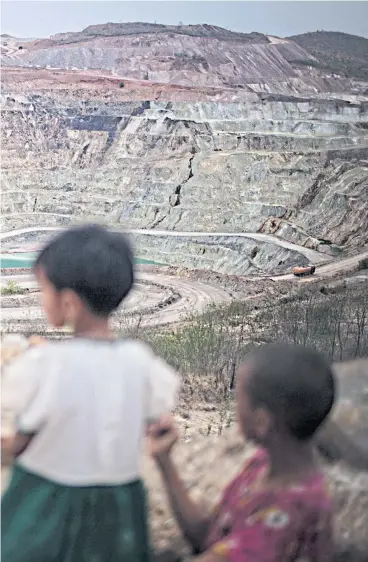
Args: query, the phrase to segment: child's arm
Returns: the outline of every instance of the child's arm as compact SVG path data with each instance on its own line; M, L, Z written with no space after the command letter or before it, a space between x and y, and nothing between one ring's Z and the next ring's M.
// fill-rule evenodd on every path
M191 500L171 458L170 452L178 437L175 426L170 415L163 415L174 408L179 388L179 377L172 368L159 358L152 355L148 357L149 370L148 399L146 407L147 414L148 432L150 439L151 454L156 460L161 472L173 511L184 535L191 544L196 553L203 551L204 542L208 533L210 517L205 513Z
M178 437L176 429L170 417L151 426L149 430L150 444L151 454L155 459L160 470L169 498L175 516L184 535L191 544L195 552L199 552L203 551L211 520L209 514L201 510L191 499L179 475L171 456L171 450Z
M18 358L4 370L2 378L1 406L2 420L2 430L1 447L6 457L12 460L23 453L29 445L46 419L49 401L49 387L47 383L47 374L46 361L43 350L32 349L25 352L23 356Z
M26 435L19 432L17 432L14 438L13 447L12 453L13 453L14 458L16 458L24 452L33 439L36 434L35 433Z
M208 552L193 559L192 562L226 562L226 559L222 558L217 555L210 552Z
M35 434L25 435L17 432L14 436L1 439L1 444L2 452L5 453L6 458L12 461L25 451L28 446L32 440Z

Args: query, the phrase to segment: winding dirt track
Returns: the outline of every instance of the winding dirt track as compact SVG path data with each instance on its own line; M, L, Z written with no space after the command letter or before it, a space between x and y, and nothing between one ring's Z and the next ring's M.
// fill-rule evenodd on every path
M124 308L130 312L138 312L143 308L145 312L142 321L142 325L161 325L177 322L189 312L200 313L211 303L218 304L231 301L231 296L222 288L210 282L203 283L185 278L158 273L139 272L136 289ZM358 255L318 266L316 277L296 278L291 274L270 277L273 281L294 280L298 283L307 283L318 277L330 277L342 272L354 270L361 259L368 258L368 250ZM2 320L6 322L12 322L29 325L40 321L42 317L41 309L37 306L23 307L18 302L16 307L7 307L2 309ZM4 285L10 280L16 281L21 287L31 287L36 286L33 277L27 274L15 274L1 278L1 284ZM51 227L22 229L0 234L0 240L6 240L23 234L40 231L51 231L60 230L60 228ZM319 263L326 257L316 252L267 236L267 241L286 247L292 247L306 254L311 258L319 257ZM139 234L185 236L195 235L208 236L221 236L221 233L189 233L158 231L131 231ZM173 295L180 295L179 299L175 298L168 304L160 306L164 301L163 294L169 289ZM259 237L262 235L250 234L226 233L227 236Z
M312 249L306 248L268 234L249 232L220 232L182 231L151 229L132 229L128 231L131 234L151 236L183 237L187 238L196 237L209 238L218 237L245 238L276 245L284 248L298 252L314 263L320 263L326 261L326 256ZM12 231L0 234L0 240L5 240L20 235L34 232L61 231L60 227L40 227L38 228L32 227ZM11 216L9 213L7 216Z
M297 280L293 274L288 274L271 277L271 279L278 281L287 280L295 280L299 283L303 282L306 283L310 282L316 279L317 276L322 278L327 277L332 277L336 275L341 273L353 271L357 266L360 260L368 258L368 250L359 254L339 260L332 261L324 265L319 266L314 277L307 277L297 278Z
M141 295L135 298L133 293L132 299L133 303L128 303L126 308L130 312L139 312L141 307L156 309L143 315L142 324L146 326L155 326L177 322L190 312L194 313L203 311L210 303L221 303L230 301L231 297L225 290L213 284L197 282L168 275L142 272L138 274L137 285L137 293ZM3 322L14 322L28 324L40 322L42 318L42 312L39 306L25 307L18 306L3 308L1 312ZM166 287L180 295L178 299L160 309L156 307L161 303L159 299L152 298L151 291L157 295L157 285L161 286L163 292ZM11 275L1 279L1 284L4 285L10 280L16 281L20 287L35 287L34 277L27 275ZM144 285L139 282L144 281Z

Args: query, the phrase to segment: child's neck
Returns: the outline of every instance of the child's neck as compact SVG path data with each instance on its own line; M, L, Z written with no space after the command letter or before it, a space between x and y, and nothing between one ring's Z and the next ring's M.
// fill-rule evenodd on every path
M315 452L311 442L301 442L291 439L283 439L282 442L276 442L267 447L269 457L270 469L268 479L270 483L279 484L296 482L302 478L307 476L315 471L317 467L317 462Z
M79 320L76 324L74 331L74 336L77 337L95 339L108 340L115 339L115 337L109 326L109 320L106 318L101 318L93 316L89 316Z

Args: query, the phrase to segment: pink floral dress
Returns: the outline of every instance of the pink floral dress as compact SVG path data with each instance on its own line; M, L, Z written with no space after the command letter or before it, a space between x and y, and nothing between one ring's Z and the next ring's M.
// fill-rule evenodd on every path
M267 453L260 451L250 461L240 475L235 478L225 491L222 501L215 510L213 523L208 539L207 550L230 562L330 562L333 553L332 502L322 473L318 472L296 485L272 491L259 491L255 489L268 467Z

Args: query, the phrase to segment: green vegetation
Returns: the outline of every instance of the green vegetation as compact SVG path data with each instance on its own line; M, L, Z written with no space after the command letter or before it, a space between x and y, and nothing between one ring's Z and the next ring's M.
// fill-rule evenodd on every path
M360 260L358 266L360 271L361 270L368 269L368 258L364 258Z
M303 289L276 300L269 297L257 304L247 301L235 301L229 305L210 305L203 315L189 315L184 323L174 331L159 329L142 329L139 317L126 318L121 330L122 334L143 339L149 343L155 351L181 372L189 392L211 394L218 399L227 399L236 368L251 348L257 345L273 341L283 341L312 347L321 351L334 361L350 359L368 355L368 282L346 288L342 285L338 288L327 287Z
M247 33L235 32L216 26L206 24L192 25L168 25L149 23L137 23L112 23L92 25L80 32L71 32L62 38L55 40L56 43L65 44L69 44L81 42L97 37L131 36L147 34L151 35L165 33L174 37L177 35L184 35L194 37L201 37L216 38L223 41L236 41L242 43L269 43L268 39L264 34L256 32Z
M221 305L210 305L202 315L188 314L176 328L168 327L150 328L144 327L141 314L117 314L118 332L122 337L138 338L146 342L183 375L183 400L198 400L217 405L225 417L218 427L224 427L229 421L231 413L231 389L237 367L252 347L272 341L281 341L304 345L320 350L333 361L347 360L368 355L368 279L356 283L295 288L293 292L279 298L263 293L258 298ZM2 295L22 293L22 289L13 281L2 289ZM42 333L38 330L32 329L32 333ZM366 268L368 260L362 260Z
M138 338L148 343L156 352L181 373L183 382L179 408L182 417L190 416L190 411L199 404L203 410L213 412L201 430L207 434L220 433L234 421L232 392L237 368L250 349L258 345L273 341L283 341L312 347L321 351L334 361L345 360L368 355L368 280L355 284L325 285L317 287L297 288L291 293L279 298L263 293L254 300L238 301L222 305L210 305L202 315L188 314L177 327L166 327L148 328L144 326L142 314L119 313L116 317L118 324L117 330L121 337ZM30 325L29 333L50 337L46 327L40 324L38 328ZM14 282L5 287L5 294L16 294L21 290ZM5 325L2 331L7 332Z
M316 58L318 63L313 62L313 66L318 66L333 73L340 74L363 81L368 80L368 39L344 33L334 32L319 31L295 36L287 38L298 44ZM305 64L310 64L310 61L306 61Z
M313 59L306 59L304 60L298 59L294 60L289 60L288 62L292 64L298 65L309 66L316 68L324 69L324 66L320 62Z
M6 296L18 294L22 294L25 292L24 291L20 285L14 281L10 280L5 286L0 287L0 293L2 296Z
M234 32L220 27L207 24L189 25L185 25L181 22L177 25L169 25L137 22L135 23L112 23L92 25L80 32L69 34L71 40L82 40L87 37L102 36L120 36L142 34L173 33L180 35L186 35L194 37L202 37L217 38L223 40L233 41L235 40L246 43L267 43L268 39L261 33L254 32L248 33Z

